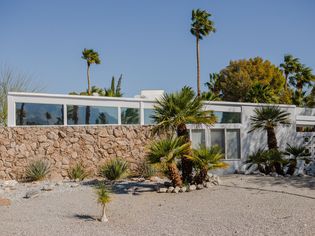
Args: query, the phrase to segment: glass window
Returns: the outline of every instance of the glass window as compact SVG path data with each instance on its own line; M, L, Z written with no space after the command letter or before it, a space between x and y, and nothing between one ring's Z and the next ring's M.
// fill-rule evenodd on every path
M118 124L118 108L116 107L110 107L90 106L89 106L67 105L67 122L69 125L88 124Z
M63 105L49 104L26 103L16 103L16 125L62 125L64 124L63 119Z
M154 110L152 109L144 109L144 124L147 125L155 124L154 120L150 117L154 114Z
M204 146L206 145L205 138L205 130L201 129L192 129L191 132L192 148L196 149L200 147L200 145L204 145Z
M227 144L226 151L226 159L240 159L240 130L238 129L227 129L226 132L226 146Z
M217 123L241 123L241 113L239 112L226 112L214 111L214 114L217 118Z
M224 129L211 129L211 134L210 132L211 138L211 146L216 145L220 146L221 148L221 150L224 154L225 150L225 144Z
M138 108L121 108L121 124L140 124L140 113Z

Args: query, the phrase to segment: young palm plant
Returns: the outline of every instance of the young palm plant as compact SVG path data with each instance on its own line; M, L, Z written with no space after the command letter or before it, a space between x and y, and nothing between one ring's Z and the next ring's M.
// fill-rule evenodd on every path
M267 140L268 148L271 149L276 149L278 148L277 144L277 140L276 136L275 131L276 128L281 125L285 126L290 125L289 113L282 110L278 107L274 106L265 106L263 107L254 109L254 115L250 117L250 121L251 129L249 132L252 132L258 130L262 130L267 132Z
M172 137L174 138L169 138L162 140L154 141L149 148L148 157L149 163L154 164L160 163L166 165L170 176L169 176L174 186L182 186L182 180L178 169L176 163L176 159L177 159L189 153L190 149L190 144L185 142L185 140L181 137Z
M104 184L101 184L97 186L96 190L98 198L98 202L102 205L102 215L100 219L101 222L108 222L108 217L107 219L105 208L106 208L106 204L110 202L111 198L110 199L109 193Z
M193 155L191 156L187 156L189 159L193 161L195 169L197 170L197 172L194 179L197 185L198 184L202 184L205 180L207 176L209 170L219 168L224 168L228 167L228 164L222 161L223 156L225 155L221 152L221 148L216 145L208 148L204 146L200 146L199 150L198 148L193 150Z
M156 124L153 129L153 133L157 133L162 131L175 131L178 137L183 137L184 141L190 144L189 133L186 124L199 124L212 125L216 120L216 119L212 111L206 110L203 109L203 104L201 98L195 96L195 92L189 87L185 87L178 92L168 94L164 94L162 98L157 101L157 105L154 106L154 113L152 117ZM187 158L183 156L181 157L182 163L182 172L184 181L191 182L192 178L192 162Z
M310 161L309 160L310 153L308 152L307 151L306 147L301 145L299 146L292 146L289 144L288 143L284 153L285 155L289 156L288 161L288 167L287 174L293 175L295 171L297 165L297 161L300 160Z

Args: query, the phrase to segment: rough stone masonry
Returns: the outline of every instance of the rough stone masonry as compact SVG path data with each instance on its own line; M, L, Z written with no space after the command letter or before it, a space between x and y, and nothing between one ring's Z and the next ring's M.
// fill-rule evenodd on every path
M50 179L57 179L65 178L68 174L68 170L74 165L81 162L86 169L90 171L92 175L96 175L100 166L105 162L111 158L120 157L130 162L131 166L138 162L145 157L148 144L154 139L159 137L151 137L151 126L131 125L133 126L91 126L69 127L62 126L58 127L26 127L0 128L0 179L22 179L26 168L31 161L41 159L48 161L51 166Z

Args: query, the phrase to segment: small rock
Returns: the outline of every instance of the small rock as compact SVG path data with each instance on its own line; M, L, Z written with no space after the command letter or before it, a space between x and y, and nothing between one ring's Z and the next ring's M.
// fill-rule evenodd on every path
M172 187L169 187L167 191L168 193L172 193L175 188L171 186Z
M187 187L185 186L184 186L180 188L179 192L186 192L187 191Z
M10 206L11 204L11 200L6 198L0 198L0 206Z
M55 183L55 186L60 186L64 183L61 181L59 181Z
M19 183L15 180L6 180L8 181L3 181L0 186L5 187L13 187Z
M276 172L273 172L269 174L274 177L278 177L279 176Z
M188 191L192 191L196 190L196 185L191 185L188 187Z
M41 190L44 191L52 191L54 187L53 185L46 185L44 186L43 186Z
M161 182L161 178L160 178L156 176L152 176L152 178L151 176L149 180L152 182Z
M162 188L164 187L158 189L158 193L165 193L169 190L166 188Z
M32 191L28 191L25 196L25 198L29 199L30 198L34 198L39 196L39 191L37 190L30 190Z
M180 189L180 187L176 186L173 191L173 193L179 193Z
M198 184L196 188L198 190L199 190L203 189L203 185L202 184Z
M75 188L79 186L79 184L78 183L74 183L70 185L71 188Z

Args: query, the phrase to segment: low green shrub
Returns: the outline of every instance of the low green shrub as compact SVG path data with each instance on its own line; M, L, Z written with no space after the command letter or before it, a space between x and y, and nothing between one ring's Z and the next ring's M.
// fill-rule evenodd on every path
M50 166L48 163L48 162L41 160L38 160L31 162L26 169L26 174L25 172L26 180L31 181L38 181L43 179L49 174L50 170Z
M82 164L83 163L77 163L75 166L71 167L69 171L68 170L68 175L71 180L74 180L79 179L81 181L85 179L87 176L88 178L88 173L84 168Z
M100 169L100 174L104 177L111 181L118 180L126 176L129 168L128 167L128 162L125 161L119 158L115 158L117 159L113 159L105 163Z
M144 160L138 163L137 164L134 170L134 175L137 176L147 178L154 176L157 172L156 168L146 160Z

